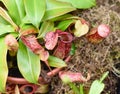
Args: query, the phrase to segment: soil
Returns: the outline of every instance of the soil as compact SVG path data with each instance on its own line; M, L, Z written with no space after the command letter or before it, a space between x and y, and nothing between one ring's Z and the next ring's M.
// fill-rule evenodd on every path
M100 78L104 72L109 71L109 73L108 77L104 80L105 86L105 88L102 94L120 94L120 0L97 0L97 6L90 9L84 10L78 10L72 13L75 15L77 15L84 18L85 19L91 24L91 28L96 26L102 23L107 24L110 26L111 30L111 34L99 44L93 44L88 41L84 36L75 40L75 44L77 48L77 49L74 56L72 58L68 65L68 67L64 70L69 70L75 72L80 72L84 75L88 74L87 73L87 72L91 72L91 78L88 82L84 83L84 88L88 88L86 89L89 90L91 83L95 80ZM56 76L52 78L51 87L49 94L74 94L70 92L72 91L68 85L62 83L58 77L56 74ZM76 83L76 85L79 85L81 83Z

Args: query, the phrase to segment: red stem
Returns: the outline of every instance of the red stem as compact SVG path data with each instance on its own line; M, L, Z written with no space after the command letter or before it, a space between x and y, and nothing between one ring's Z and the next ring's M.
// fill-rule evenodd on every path
M9 78L8 76L7 81L14 84L29 84L31 82L29 82L23 78L10 77ZM39 83L46 83L42 77L39 77L39 81L38 79Z
M56 68L46 74L51 77L57 74L57 72L58 74L60 70L61 71L64 67L60 68ZM65 60L66 63L68 63L69 59L70 61L71 56L72 55L68 56Z

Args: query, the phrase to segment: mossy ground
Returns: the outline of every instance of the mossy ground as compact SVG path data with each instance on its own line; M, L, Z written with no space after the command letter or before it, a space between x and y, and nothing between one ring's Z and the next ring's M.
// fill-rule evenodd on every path
M84 76L88 71L91 72L91 79L86 83L84 83L84 88L88 88L86 89L89 90L91 84L95 79L99 79L102 75L104 72L108 71L110 72L108 77L104 80L105 86L105 88L102 94L120 94L120 93L117 93L117 85L120 84L120 82L118 82L120 79L120 73L117 73L117 71L115 71L120 69L120 0L97 0L97 6L90 9L84 10L78 10L73 13L75 15L77 15L84 18L85 19L90 22L91 26L91 28L98 25L102 23L108 24L110 26L111 30L111 34L99 44L91 44L84 36L80 38L78 38L75 42L77 49L75 54L69 64L67 69L65 70L69 70L77 72L82 72ZM68 85L63 84L60 79L57 76L52 79L50 92L48 93L53 94L72 94L71 91L71 90ZM118 91L120 89L119 87Z

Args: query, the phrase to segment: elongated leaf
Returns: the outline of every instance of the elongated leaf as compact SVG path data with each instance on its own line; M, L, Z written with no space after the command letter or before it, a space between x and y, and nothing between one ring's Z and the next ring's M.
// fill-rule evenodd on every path
M50 66L55 67L66 67L67 66L65 62L61 59L53 56L49 56L48 61Z
M14 21L17 25L20 25L24 16L25 16L25 12L23 0L2 0L2 1L6 7L10 15Z
M75 8L84 9L89 8L96 5L96 0L57 0L60 1L67 2L72 4Z
M60 21L65 20L74 16L70 14L65 14L60 16L59 16L52 19L50 20L53 21Z
M53 19L54 18L62 15L72 11L76 9L70 5L72 4L60 2L55 0L46 0L47 6L47 7L43 20Z
M4 38L2 37L0 37L0 57L1 55L0 64L0 92L5 92L6 82L8 74L8 71L6 58L7 50L7 46L5 45Z
M40 69L41 71L40 66L40 60L38 56L33 53L20 41L19 42L19 47L17 56L18 66L21 73L26 80L32 83L37 83L38 81L38 80L40 73Z
M19 36L19 33L17 32L10 32L10 34L16 38L20 37Z
M0 24L0 36L7 33L14 32L15 32L13 27L12 27L9 25Z
M57 28L63 31L64 31L74 22L76 21L72 19L70 20L66 20L62 21L58 24Z
M8 25L9 24L1 15L0 17L0 24L3 24Z
M1 6L0 8L0 16L1 16L13 26L15 30L16 29L17 31L18 27L13 21L6 11L7 10L4 10Z
M24 0L25 9L27 14L26 18L27 20L26 21L31 23L37 27L39 27L39 25L41 21L42 17L43 18L45 11L46 7L46 3L44 2L47 0Z
M50 21L47 21L43 22L39 31L38 38L43 38L47 32L53 31L54 29L54 22Z

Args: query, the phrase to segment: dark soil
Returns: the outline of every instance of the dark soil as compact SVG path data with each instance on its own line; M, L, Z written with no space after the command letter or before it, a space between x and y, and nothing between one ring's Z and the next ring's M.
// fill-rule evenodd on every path
M76 40L75 42L77 49L75 54L72 58L72 59L69 63L68 68L67 66L66 70L70 70L76 72L81 72L85 76L88 71L91 72L91 79L86 83L84 83L84 88L86 88L89 90L91 83L95 80L100 78L104 72L109 71L109 76L104 80L105 86L105 88L102 94L120 94L120 52L120 0L97 0L97 6L87 10L78 10L73 13L75 15L77 15L84 18L85 19L90 22L91 26L92 27L96 26L102 23L107 24L110 26L111 30L111 34L104 40L101 43L97 44L91 44L84 36ZM50 94L73 94L72 91L69 86L62 83L60 79L57 76L53 78L51 84L51 89L49 93ZM75 83L78 84L80 83Z

